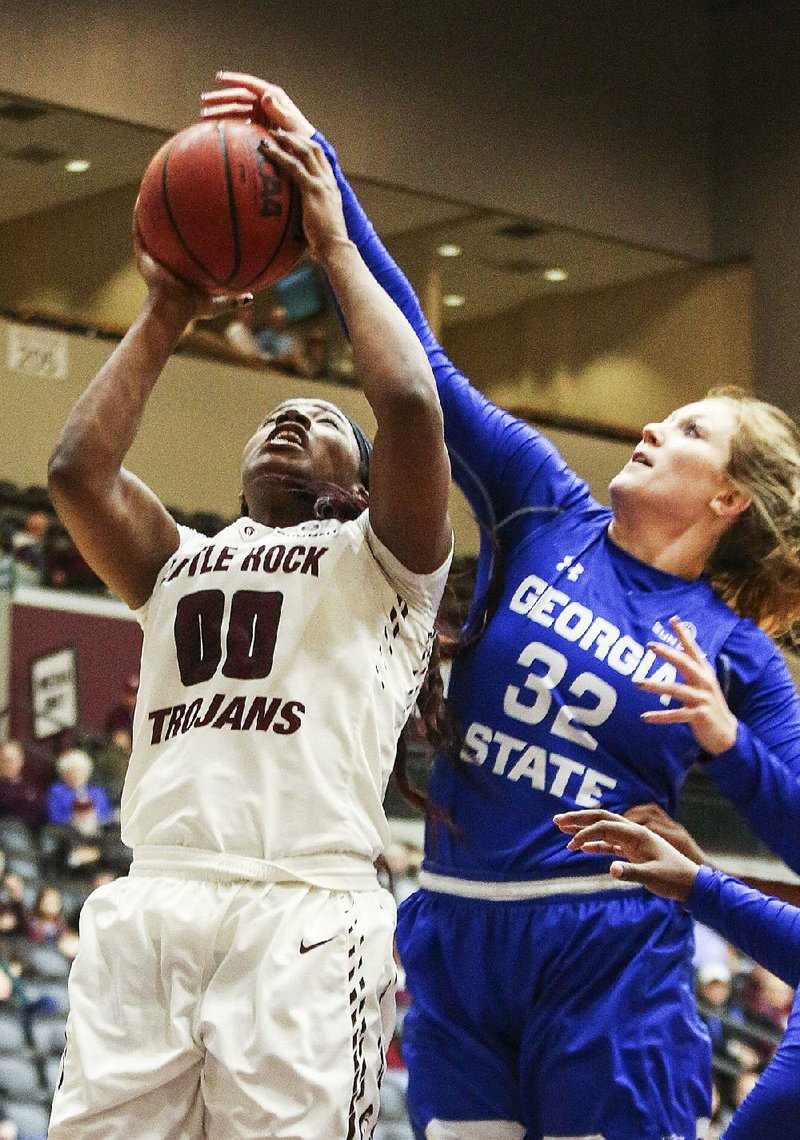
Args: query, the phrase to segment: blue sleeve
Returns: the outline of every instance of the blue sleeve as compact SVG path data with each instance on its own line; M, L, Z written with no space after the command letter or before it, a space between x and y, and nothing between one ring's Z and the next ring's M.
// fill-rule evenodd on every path
M89 786L89 794L95 808L96 815L99 823L104 824L109 822L111 818L112 812L110 801L104 789L99 786Z
M51 823L63 824L71 822L72 804L73 796L71 790L64 785L54 784L48 788L48 818Z
M699 872L685 905L694 918L711 927L749 956L794 988L800 984L800 908L766 895L719 871L703 865Z
M736 741L731 749L709 760L703 767L719 788L737 807L757 835L791 867L800 872L800 704L792 677L778 651L769 638L749 622L742 621L725 645L726 697L739 722Z
M315 136L332 165L342 196L348 233L371 272L405 315L425 349L435 377L444 416L445 435L454 478L468 500L479 522L492 530L520 510L530 506L565 509L589 494L585 484L571 471L555 448L534 428L498 408L477 391L447 357L433 335L410 283L386 250L341 170L335 150L318 131Z

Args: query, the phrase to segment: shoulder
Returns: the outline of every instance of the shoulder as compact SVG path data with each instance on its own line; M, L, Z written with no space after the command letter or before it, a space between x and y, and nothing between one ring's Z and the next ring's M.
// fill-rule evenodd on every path
M739 617L721 648L720 661L732 699L752 698L759 693L763 695L771 693L779 700L796 699L796 688L786 660L773 640L749 619Z

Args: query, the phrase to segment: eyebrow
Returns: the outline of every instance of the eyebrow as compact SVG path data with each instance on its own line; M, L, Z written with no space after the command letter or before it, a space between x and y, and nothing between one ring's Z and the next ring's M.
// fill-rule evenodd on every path
M350 422L347 416L335 405L324 402L312 402L312 407L321 414L328 414L334 416L343 427L349 429ZM264 418L262 422L262 426L286 408L300 407L301 412L303 408L294 401L286 401L286 402L272 409Z
M684 420L688 419L702 421L705 423L709 423L708 413L700 411L695 412L689 411L684 411L680 413L673 413L667 418L670 420Z

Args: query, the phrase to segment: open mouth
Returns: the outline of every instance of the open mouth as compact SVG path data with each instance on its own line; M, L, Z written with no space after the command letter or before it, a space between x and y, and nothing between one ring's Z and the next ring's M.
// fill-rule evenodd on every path
M266 441L266 446L269 447L276 444L296 446L302 448L306 446L307 440L307 434L301 426L293 423L282 424L275 428Z
M652 467L652 463L641 449L636 449L631 458L631 462L643 465L648 467Z

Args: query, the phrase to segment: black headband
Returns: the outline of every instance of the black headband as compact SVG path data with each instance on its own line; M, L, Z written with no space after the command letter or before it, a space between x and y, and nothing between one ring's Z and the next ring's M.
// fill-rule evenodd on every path
M359 477L366 490L369 490L369 475L370 461L372 450L372 443L358 424L345 413L343 413L350 424L357 443L359 455Z

